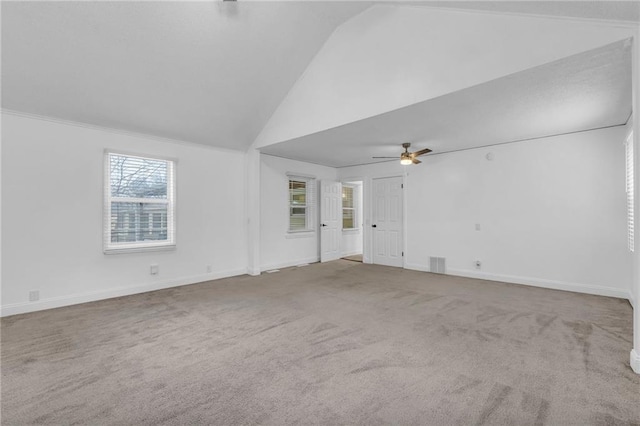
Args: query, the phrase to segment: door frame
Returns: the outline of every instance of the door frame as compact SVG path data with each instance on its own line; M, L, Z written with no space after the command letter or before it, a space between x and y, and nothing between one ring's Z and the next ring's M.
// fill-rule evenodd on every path
M358 216L362 219L358 222L362 247L362 252L360 253L364 259L365 243L364 245L366 227L365 223L366 219L365 212L365 200L364 196L365 178L356 178L352 179L339 179L343 187L350 184L357 183L359 187L359 198L356 210L359 210ZM344 237L345 233L344 228L342 236ZM352 230L348 230L347 233L355 231Z
M403 189L402 198L402 206L403 210L402 215L402 250L404 253L402 260L402 268L406 270L407 258L407 197L404 195L407 188L407 180L406 178L408 174L405 169L405 172L375 174L368 176L364 176L360 175L343 177L339 179L341 182L350 181L362 181L363 199L363 263L373 264L373 244L372 227L371 229L373 215L372 200L373 180L383 178L393 178L398 177L402 178Z

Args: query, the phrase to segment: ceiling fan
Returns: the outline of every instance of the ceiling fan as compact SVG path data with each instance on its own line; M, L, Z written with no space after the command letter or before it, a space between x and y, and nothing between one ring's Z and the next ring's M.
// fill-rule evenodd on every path
M412 145L409 143L403 143L402 146L405 150L400 156L400 161L402 165L419 164L422 162L415 157L417 157L433 151L427 148L411 153L408 149ZM398 158L396 157L371 157L374 158Z

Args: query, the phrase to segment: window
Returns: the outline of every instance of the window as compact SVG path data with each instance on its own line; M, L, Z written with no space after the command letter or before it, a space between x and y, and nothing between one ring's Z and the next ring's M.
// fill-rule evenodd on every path
M289 232L293 232L310 231L314 229L313 224L314 188L315 179L306 177L294 176L289 176L288 184L289 198Z
M175 162L167 160L142 157L106 152L105 159L104 251L108 252L166 248L175 246Z
M356 219L355 196L356 189L354 186L343 184L342 189L342 215L343 229L347 230L349 229L353 229L357 227Z
M626 183L627 205L627 217L628 239L628 248L632 253L634 250L634 155L633 132L631 132L625 143L626 165Z

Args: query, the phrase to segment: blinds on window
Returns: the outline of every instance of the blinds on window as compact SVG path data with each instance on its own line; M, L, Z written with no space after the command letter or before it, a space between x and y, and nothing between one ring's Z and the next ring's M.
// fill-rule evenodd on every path
M316 180L314 177L295 174L287 173L289 192L289 231L309 231L315 229L316 206L317 193L316 195Z
M356 228L355 205L355 187L347 184L343 184L342 189L342 215L343 229L351 229Z
M105 153L104 224L103 234L105 251L157 248L175 245L175 193L174 162L169 160L148 158L109 152Z

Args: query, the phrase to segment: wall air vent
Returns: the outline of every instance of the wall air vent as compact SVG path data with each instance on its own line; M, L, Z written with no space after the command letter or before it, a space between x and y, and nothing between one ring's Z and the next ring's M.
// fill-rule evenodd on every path
M446 272L445 265L446 267L446 259L443 257L431 257L429 258L430 264L430 272L434 273L445 274Z

